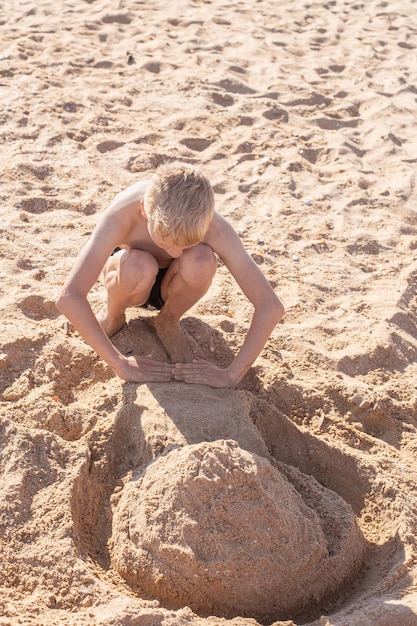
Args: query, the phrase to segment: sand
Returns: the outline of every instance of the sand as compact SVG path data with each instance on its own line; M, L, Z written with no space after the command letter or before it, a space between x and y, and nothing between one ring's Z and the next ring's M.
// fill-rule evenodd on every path
M0 625L247 626L384 626L417 624L417 330L416 87L417 5L410 0L357 2L338 0L328 2L185 0L175 2L40 0L36 3L4 0L0 16L0 128L2 136L2 168L0 238ZM198 164L213 182L218 211L230 221L286 306L286 313L256 363L234 391L175 383L143 385L122 383L57 313L54 303L64 279L102 212L117 192L149 174L158 164L176 160ZM211 290L182 320L189 339L202 357L227 366L243 341L252 308L220 262ZM126 327L113 338L120 351L168 360L152 329L153 311L130 310ZM104 286L99 281L89 296L95 312L101 307ZM285 554L288 577L283 585L280 557ZM269 512L279 529L264 522ZM215 503L207 518L207 502Z

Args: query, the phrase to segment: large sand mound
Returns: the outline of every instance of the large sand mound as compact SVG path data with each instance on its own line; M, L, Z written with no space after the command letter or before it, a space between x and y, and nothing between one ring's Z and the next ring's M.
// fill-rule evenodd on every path
M112 543L112 565L142 592L176 608L188 605L199 614L230 617L251 616L268 623L279 618L283 619L305 613L330 596L357 573L362 563L364 548L352 511L340 498L315 485L309 487L318 491L325 516L321 521L318 513L308 506L288 480L268 460L239 449L235 441L204 443L173 450L150 465L143 475L136 476L126 485L114 516ZM326 518L334 519L337 523L326 525Z

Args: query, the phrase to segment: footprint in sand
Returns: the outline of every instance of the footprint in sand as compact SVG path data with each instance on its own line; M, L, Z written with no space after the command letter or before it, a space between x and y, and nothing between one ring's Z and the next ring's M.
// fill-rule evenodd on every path
M26 317L38 321L45 319L53 319L59 316L58 312L53 301L48 300L39 295L30 295L18 302L17 305Z
M187 138L181 139L181 143L191 150L194 151L201 152L207 149L214 141L206 138L194 138L191 137Z
M106 15L100 20L105 24L124 24L129 25L132 21L131 17L128 16L130 15L124 14L108 14L110 15Z
M54 210L70 210L73 208L70 203L52 198L38 197L32 197L28 198L24 198L20 200L18 206L22 211L26 211L30 213L37 214L48 212L52 212Z
M220 106L227 107L232 106L235 102L233 98L229 93L213 92L212 97L214 103Z
M125 145L124 142L120 142L113 140L106 140L108 141L101 142L96 146L97 150L102 153L110 152L116 150L121 147Z
M271 121L276 121L286 123L289 121L289 116L288 112L284 109L276 106L274 106L263 112L263 116L267 119Z

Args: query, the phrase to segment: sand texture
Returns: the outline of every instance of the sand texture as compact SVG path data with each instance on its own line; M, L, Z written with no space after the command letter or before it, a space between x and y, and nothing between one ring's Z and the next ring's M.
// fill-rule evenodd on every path
M70 0L0 1L0 127L2 149L0 239L0 626L393 626L417 626L417 62L417 4L411 0L253 1ZM59 315L53 303L77 255L90 236L99 215L117 193L168 160L198 164L214 183L217 210L229 220L287 308L258 360L234 391L176 383L137 385L120 381ZM221 262L210 291L182 320L194 352L222 366L228 365L244 340L253 310ZM127 324L112 340L122 352L169 360L153 329L154 311L128 310ZM101 280L89 294L96 313L104 300Z

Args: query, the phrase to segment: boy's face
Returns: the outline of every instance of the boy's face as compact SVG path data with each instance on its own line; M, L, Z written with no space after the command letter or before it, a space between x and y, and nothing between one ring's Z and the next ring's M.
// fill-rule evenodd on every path
M178 246L175 242L171 236L162 237L155 229L153 225L149 219L147 222L148 231L153 242L160 248L164 250L173 258L178 258L182 254L185 249L192 247L193 246Z

